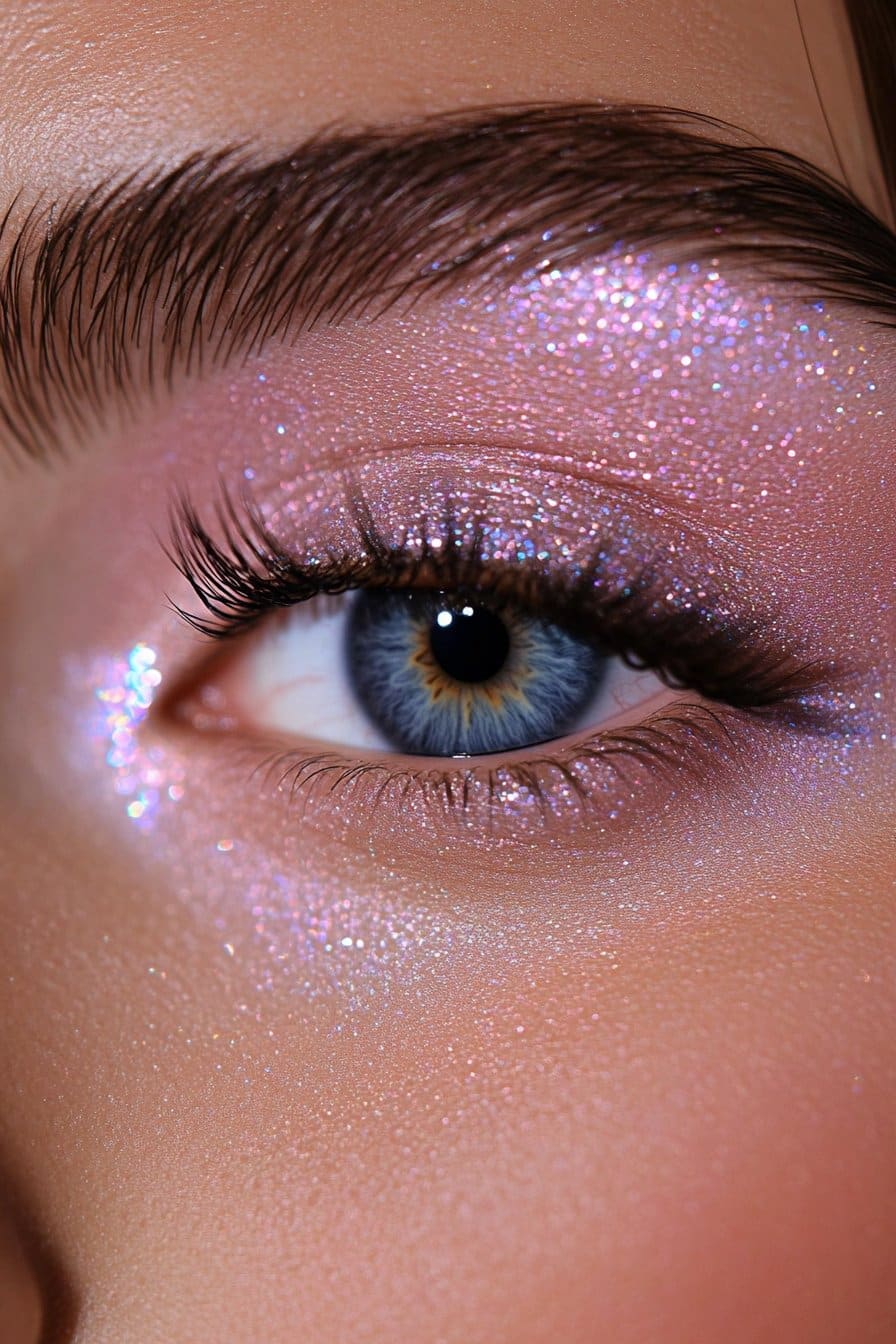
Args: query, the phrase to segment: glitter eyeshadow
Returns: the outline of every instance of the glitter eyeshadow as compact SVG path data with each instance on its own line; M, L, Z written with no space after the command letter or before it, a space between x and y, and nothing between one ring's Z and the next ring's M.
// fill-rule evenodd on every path
M440 433L451 429L465 445L493 445L502 439L575 454L575 464L632 484L669 485L679 501L721 502L734 511L754 515L785 506L813 461L841 436L884 414L865 346L844 333L843 317L796 299L784 288L741 284L712 266L663 264L647 255L621 254L588 269L555 270L549 264L497 295L461 296L433 321L417 312L369 328L377 378L382 370L407 396L389 398L357 376L359 388L317 380L310 386L301 360L269 361L257 372L249 406L258 423L258 452L242 467L248 477L290 489L290 477L314 470L315 461L369 440L373 404L397 433L411 434L411 420ZM322 425L335 394L339 399L339 427ZM245 409L246 387L241 381L230 390L234 408Z
M382 532L410 547L430 542L447 510L456 533L478 538L488 559L572 569L606 547L608 572L621 586L633 567L662 556L669 605L702 612L774 610L783 624L801 628L816 657L865 658L865 631L881 625L881 595L818 561L826 545L837 555L830 528L861 469L848 449L858 436L880 434L884 407L856 319L801 300L785 289L723 274L716 263L679 265L622 249L588 268L541 267L495 294L468 293L434 311L424 306L359 328L317 368L314 341L267 357L235 380L217 409L202 401L193 421L216 446L224 477L247 482L270 527L306 562L356 543L350 496L360 488ZM170 844L182 868L187 835L198 855L181 886L182 899L212 908L226 957L254 947L259 991L288 979L306 994L347 985L355 1002L368 1000L423 946L447 952L459 922L435 917L441 896L424 880L418 890L367 855L342 855L337 868L309 861L302 823L281 823L275 849L240 831L246 772L193 788L189 753L168 744L145 745L140 729L165 676L165 637L135 629L129 651L71 671L93 696L87 731L123 811L144 843ZM888 740L892 687L869 675L864 684L835 691L854 726L837 741L812 746L815 772L840 777L856 767L855 747ZM605 822L638 815L644 793L608 775L602 805ZM508 785L496 802L522 826L532 798ZM582 841L613 855L614 836L597 824Z

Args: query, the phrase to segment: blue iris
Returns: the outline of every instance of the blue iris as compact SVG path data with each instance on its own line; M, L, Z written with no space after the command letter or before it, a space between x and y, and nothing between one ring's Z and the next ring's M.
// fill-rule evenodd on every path
M500 752L552 739L572 729L606 675L608 658L589 643L575 638L558 626L513 607L492 605L485 596L431 591L369 590L358 593L352 605L347 630L346 657L353 688L366 712L395 749L414 755L451 756Z

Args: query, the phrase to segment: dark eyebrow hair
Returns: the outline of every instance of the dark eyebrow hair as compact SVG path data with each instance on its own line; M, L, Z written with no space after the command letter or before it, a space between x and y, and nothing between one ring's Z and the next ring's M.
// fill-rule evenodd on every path
M447 114L393 127L321 132L292 153L265 160L250 146L192 155L171 171L141 171L59 204L14 202L0 226L0 417L12 452L46 461L59 447L62 422L85 434L115 397L129 404L144 390L251 352L316 325L379 315L391 307L461 283L484 286L540 266L582 264L619 244L636 248L686 241L689 256L728 257L762 267L770 278L802 284L808 299L843 299L873 310L880 321L896 325L896 236L845 188L797 156L747 140L732 127L693 113L654 107L566 104L483 109Z

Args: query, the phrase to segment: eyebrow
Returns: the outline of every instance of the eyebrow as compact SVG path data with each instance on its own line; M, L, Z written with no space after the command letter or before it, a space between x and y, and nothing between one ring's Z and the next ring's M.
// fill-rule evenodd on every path
M618 246L686 245L690 259L727 257L761 268L770 279L801 284L808 300L845 300L872 311L877 321L896 326L896 235L835 180L797 156L750 141L729 125L693 113L645 106L568 104L482 109L436 116L403 125L318 133L292 153L265 159L250 145L194 154L169 171L142 170L62 202L25 204L22 192L0 224L0 433L14 455L48 461L61 449L61 425L85 435L115 401L130 406L153 388L257 352L267 341L289 339L320 324L378 317L394 306L465 284L482 288L544 266L582 265Z

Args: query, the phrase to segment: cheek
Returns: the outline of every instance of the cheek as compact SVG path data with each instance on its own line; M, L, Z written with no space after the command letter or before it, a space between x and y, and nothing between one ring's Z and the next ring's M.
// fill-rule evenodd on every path
M873 1337L889 1299L893 1161L886 1139L893 1117L893 1047L885 1024L893 1008L875 929L849 928L819 887L816 928L807 934L805 898L779 891L782 912L699 933L670 929L639 955L608 947L602 968L497 965L490 985L465 979L460 994L439 986L438 1007L395 996L392 1027L387 1037L365 1031L332 1051L334 1113L312 1182L319 1194L309 1223L303 1196L291 1202L285 1154L276 1158L263 1190L282 1212L267 1255L333 1283L347 1304L328 1319L365 1337L480 1339L484 1320L493 1338L593 1340L596 1320L613 1340L753 1339L759 1321L771 1338Z
M701 899L678 888L640 938L623 937L608 919L600 943L586 935L551 957L551 928L525 936L518 918L427 958L419 949L402 976L353 984L368 1006L305 990L251 1000L239 956L209 961L211 931L171 903L172 885L144 872L110 872L109 859L59 829L55 856L20 817L10 867L34 884L12 942L11 972L22 987L3 1033L22 1087L7 1109L22 1150L12 1155L38 1191L45 1223L71 1252L77 1277L97 1285L88 1321L100 1339L131 1331L177 1338L185 1303L201 1298L204 1343L236 1336L287 1344L300 1318L310 1338L478 1340L593 1340L595 1321L620 1343L724 1338L747 1344L760 1324L767 1338L871 1338L892 1301L894 1058L893 926L884 861L855 874L805 869L801 882L746 892L734 877ZM54 1047L36 1062L30 1046L37 1022L52 1023ZM45 968L63 960L86 968L76 985L48 979ZM53 1095L52 1120L34 1101Z

